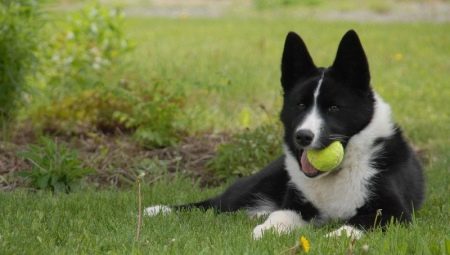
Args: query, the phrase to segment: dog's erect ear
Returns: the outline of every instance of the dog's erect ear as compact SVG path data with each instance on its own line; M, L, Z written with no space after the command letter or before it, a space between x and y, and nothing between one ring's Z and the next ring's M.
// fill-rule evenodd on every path
M338 78L343 79L346 83L353 84L360 88L367 88L370 83L370 75L368 63L364 50L356 32L353 30L349 30L343 37L339 45L336 56L335 60L331 68L333 72Z
M287 91L295 85L298 80L312 73L317 70L303 40L300 37L300 36L293 32L289 32L286 38L284 47L284 51L282 57L282 63L281 70L282 68L281 82L284 90Z

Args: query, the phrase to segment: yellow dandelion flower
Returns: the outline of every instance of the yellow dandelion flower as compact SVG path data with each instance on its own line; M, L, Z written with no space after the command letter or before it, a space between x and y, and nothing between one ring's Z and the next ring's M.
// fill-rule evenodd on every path
M310 249L310 244L309 240L308 240L303 236L302 235L299 239L299 245L304 252L308 253Z
M396 61L401 61L403 58L403 54L401 53L397 53L393 55L393 59Z

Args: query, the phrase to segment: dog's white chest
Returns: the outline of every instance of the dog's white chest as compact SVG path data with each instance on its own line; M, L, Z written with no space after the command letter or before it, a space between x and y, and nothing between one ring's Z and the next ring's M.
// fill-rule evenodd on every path
M299 190L303 193L304 197L318 209L322 220L335 219L347 219L355 215L359 207L363 206L370 195L370 191L368 187L369 182L376 172L370 165L370 157L380 148L372 148L369 150L361 150L360 146L368 146L365 144L352 143L347 146L347 152L343 161L341 170L337 172L333 172L317 178L309 178L304 175L299 168L297 161L290 153L286 153L286 168L291 178L291 183Z
M296 183L298 189L301 190L306 199L312 203L320 212L320 218L324 220L331 219L347 219L355 215L359 207L363 206L366 200L369 196L369 192L367 188L366 174L362 174L365 170L361 171L357 174L357 169L344 169L339 172L330 175L320 179L312 181L310 180L305 181L298 185Z

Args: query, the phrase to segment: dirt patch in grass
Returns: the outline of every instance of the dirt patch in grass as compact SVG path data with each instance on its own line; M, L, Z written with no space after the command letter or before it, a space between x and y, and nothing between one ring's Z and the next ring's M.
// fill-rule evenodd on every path
M153 150L146 153L148 157L156 157L163 160L167 160L169 163L169 171L174 172L178 170L186 171L191 176L200 180L200 186L215 186L220 184L220 180L209 170L207 164L211 158L212 158L216 155L217 147L221 144L228 142L231 136L228 134L223 133L217 134L206 134L208 133L196 136L185 137L179 145L167 148Z
M140 172L140 165L144 165L151 161L161 165L161 171L146 173L145 182L150 183L168 175L173 175L178 172L186 175L198 181L202 187L219 185L222 181L209 170L207 164L210 159L215 156L218 145L229 141L231 135L222 133L218 134L206 133L183 138L180 143L174 146L164 148L146 149L140 146L128 135L109 135L98 133L88 133L76 137L52 136L55 140L68 144L70 148L75 149L85 165L95 170L86 180L90 184L99 187L126 187L134 184ZM24 129L14 135L10 142L0 142L0 190L10 190L26 185L23 179L18 177L18 172L30 170L30 164L19 156L20 152L26 149L29 145L37 142L36 136L32 131Z
M204 134L193 136L183 138L180 143L174 146L163 148L149 149L145 149L141 147L128 136L114 136L114 137L98 134L92 134L81 139L72 139L69 143L79 151L81 157L86 164L96 170L96 174L89 177L89 181L95 185L100 186L114 186L121 187L133 184L139 174L139 165L146 160L150 160L161 161L161 168L166 168L164 172L159 172L154 174L150 174L145 177L148 184L164 176L171 175L180 172L199 181L201 186L214 186L220 184L220 179L215 176L207 167L207 163L215 154L218 145L229 140L229 134Z
M24 181L17 177L17 172L24 171L29 169L29 164L19 157L18 158L17 152L21 151L20 146L15 144L11 143L0 142L0 192L1 190L5 191L14 189L17 187L24 185Z

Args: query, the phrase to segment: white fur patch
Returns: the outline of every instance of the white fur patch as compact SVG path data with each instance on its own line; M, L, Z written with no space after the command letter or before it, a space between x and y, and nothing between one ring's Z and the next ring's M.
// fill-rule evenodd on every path
M324 72L322 72L322 74L317 86L317 87L314 92L314 100L312 110L311 110L303 121L301 125L298 126L296 130L309 130L314 134L314 138L311 142L311 146L315 146L318 147L317 140L318 142L318 137L320 137L321 128L323 124L323 120L321 117L317 108L317 99L319 95L320 89L322 85L324 77Z
M377 172L371 165L370 161L374 155L380 152L382 146L374 146L374 141L378 138L391 136L394 132L394 127L391 121L391 113L390 108L379 96L375 94L375 109L373 118L366 128L351 138L347 144L343 162L339 171L326 173L314 178L309 178L302 173L299 166L298 161L290 151L286 145L284 148L286 157L285 162L285 166L291 178L291 183L302 192L306 199L312 203L319 211L320 215L319 221L324 222L330 219L348 219L356 214L357 208L361 207L370 196L370 192L367 187L370 180Z
M344 233L347 237L358 240L359 239L364 235L363 231L348 225L343 225L343 226L336 230L331 232L324 236L329 238L332 237L339 237L343 235Z
M301 127L298 127L296 131L301 130L310 130L314 135L314 137L310 145L311 146L319 147L319 143L317 145L318 137L320 137L320 131L322 126L323 121L317 109L317 105L314 105L312 110L311 111L306 117L300 126Z
M308 223L303 221L300 214L294 211L290 210L278 210L271 213L265 222L255 227L253 231L253 239L256 240L260 239L263 235L266 230L272 229L279 234L288 233L295 228L303 226Z
M172 210L170 207L162 205L155 205L157 206L152 206L145 209L144 210L144 215L150 217L155 216L159 214L167 214L171 212Z

